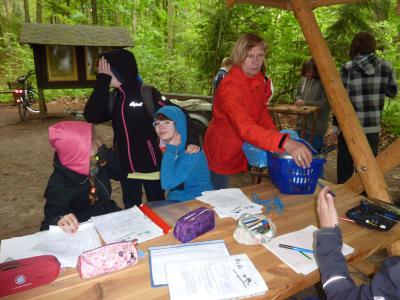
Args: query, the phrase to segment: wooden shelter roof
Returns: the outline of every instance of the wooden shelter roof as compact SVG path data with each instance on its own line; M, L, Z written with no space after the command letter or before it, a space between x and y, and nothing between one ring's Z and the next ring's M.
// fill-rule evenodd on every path
M52 45L90 46L100 46L123 47L129 47L133 46L133 41L128 30L122 27L101 26L87 25L46 24L40 24L24 23L21 30L20 39L21 43L33 44Z
M292 7L291 0L227 0L228 7L232 7L235 3L247 3L251 4L262 5L270 7L283 9L292 10ZM309 0L308 3L309 7L313 9L317 8L317 7L334 5L339 4L347 4L365 1L366 0Z

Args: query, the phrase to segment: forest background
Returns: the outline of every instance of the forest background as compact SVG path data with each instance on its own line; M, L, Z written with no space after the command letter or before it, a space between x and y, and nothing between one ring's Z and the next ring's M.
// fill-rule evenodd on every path
M311 56L300 28L292 12L253 5L243 4L236 5L231 9L227 9L223 0L32 0L0 0L0 90L7 89L6 83L34 68L32 51L29 46L19 44L19 34L22 23L26 22L37 23L89 24L108 26L122 26L129 29L135 46L131 49L134 53L138 62L140 73L146 83L154 85L164 92L210 95L212 78L218 70L223 57L228 56L234 43L240 35L246 32L255 32L260 34L268 41L267 72L274 82L275 90L274 103L293 102L293 94L300 76L300 65ZM371 31L378 41L378 55L391 63L395 70L397 78L400 79L400 16L396 14L397 0L370 0L363 3L316 8L315 13L324 36L327 41L338 69L349 59L348 52L352 37L359 31ZM395 136L400 135L400 103L389 99L386 103L383 119L385 129ZM45 90L45 97L48 101L60 96L87 97L91 90L86 89L73 90ZM11 101L9 96L1 96L0 102Z

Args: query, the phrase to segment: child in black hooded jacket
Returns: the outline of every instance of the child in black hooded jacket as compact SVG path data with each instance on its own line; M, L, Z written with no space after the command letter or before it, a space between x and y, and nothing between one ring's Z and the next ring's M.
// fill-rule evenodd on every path
M145 190L148 201L164 200L164 192L161 188L159 174L161 159L158 137L152 125L153 119L147 109L142 96L142 84L138 79L138 69L134 55L125 49L117 49L102 54L98 64L97 84L87 102L84 112L86 120L95 124L101 123L111 120L113 126L115 146L125 175L121 180L125 209L142 203L142 184ZM192 128L188 143L187 152L198 152L200 147L192 145L199 145L198 136ZM153 93L153 101L154 111L161 107L170 103L162 99L161 94L154 88ZM114 92L110 94L109 87L115 88Z

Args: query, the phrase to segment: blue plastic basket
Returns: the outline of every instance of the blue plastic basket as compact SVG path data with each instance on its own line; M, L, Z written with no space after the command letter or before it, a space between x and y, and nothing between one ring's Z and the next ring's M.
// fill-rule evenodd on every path
M314 193L319 176L326 161L325 157L321 155L314 155L310 167L305 169L296 165L293 157L287 154L272 153L269 158L268 169L269 167L269 174L273 182L279 189L281 193L288 194L310 194Z

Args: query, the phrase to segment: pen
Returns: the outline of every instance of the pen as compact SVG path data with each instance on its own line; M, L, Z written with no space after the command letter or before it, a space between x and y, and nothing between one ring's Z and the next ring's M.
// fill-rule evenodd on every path
M301 251L297 251L300 253L304 256L309 259L310 259L312 258L303 252Z
M319 181L318 180L318 185L321 189L325 187L325 185ZM331 196L336 197L336 194L332 191L328 191L328 192Z
M289 245L281 244L279 244L279 247L293 250L306 253L313 253L313 250L303 248Z

